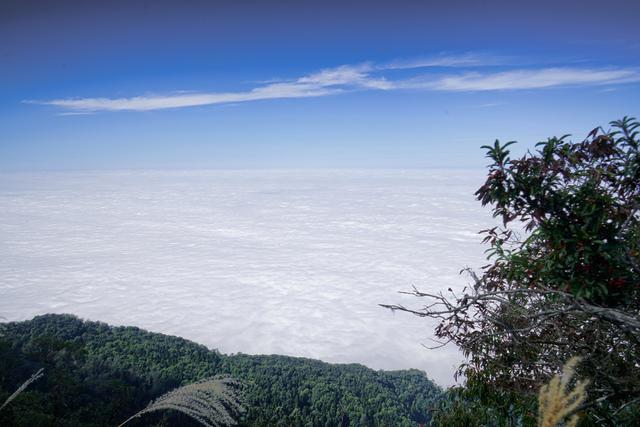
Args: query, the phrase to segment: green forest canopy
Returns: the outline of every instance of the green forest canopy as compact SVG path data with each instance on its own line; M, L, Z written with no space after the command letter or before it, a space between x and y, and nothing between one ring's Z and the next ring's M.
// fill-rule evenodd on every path
M25 322L7 323L0 339L0 402L4 399L38 368L44 368L45 375L0 413L0 425L30 426L114 426L145 407L147 403L172 388L218 374L229 374L245 383L244 402L247 409L240 426L411 426L428 422L430 411L442 391L420 370L376 371L357 364L330 364L315 360L281 356L226 355L181 338L148 332L134 327L113 327L103 323L83 321L71 315L44 315ZM129 425L196 425L188 418L178 413L167 412L147 415L142 419L132 421Z

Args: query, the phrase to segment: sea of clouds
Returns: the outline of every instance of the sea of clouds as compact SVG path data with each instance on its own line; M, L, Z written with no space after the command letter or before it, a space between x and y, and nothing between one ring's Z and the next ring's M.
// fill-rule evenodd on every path
M133 325L157 332L182 336L226 353L283 354L316 358L331 362L358 362L377 369L419 368L442 385L453 384L452 374L461 357L454 346L429 351L420 344L432 345L433 322L380 308L378 303L399 303L419 308L423 301L397 292L416 286L422 290L439 291L449 287L460 289L470 280L458 272L466 266L480 267L485 261L478 231L493 224L490 214L472 196L483 180L483 171L448 170L406 171L364 170L270 171L148 171L36 173L5 173L0 175L0 315L9 320L21 320L45 313L72 313L81 317L121 325Z

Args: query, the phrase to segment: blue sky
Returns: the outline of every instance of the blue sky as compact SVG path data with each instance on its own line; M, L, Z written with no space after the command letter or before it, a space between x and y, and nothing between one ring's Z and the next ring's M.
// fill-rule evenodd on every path
M578 140L594 127L623 116L640 114L640 32L636 21L640 7L634 2L534 2L429 2L187 1L183 2L67 1L48 2L7 0L0 7L0 170L259 168L381 167L385 168L478 167L486 163L479 146L498 139L520 141L521 150L550 135L573 133Z

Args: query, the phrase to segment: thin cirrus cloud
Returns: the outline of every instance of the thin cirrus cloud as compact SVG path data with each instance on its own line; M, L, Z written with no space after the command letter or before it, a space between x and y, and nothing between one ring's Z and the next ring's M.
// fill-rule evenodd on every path
M415 58L411 59L397 60L380 65L375 68L382 70L411 69L418 68L445 67L462 67L499 65L513 62L513 58L500 56L492 56L468 53L461 55Z
M410 77L392 77L398 70L474 68L499 64L500 58L489 58L472 55L430 58L407 61L396 61L384 64L367 63L355 65L346 65L326 69L294 79L266 83L247 91L229 92L179 93L117 98L71 98L31 101L24 102L59 107L71 112L128 111L144 111L181 108L230 103L237 103L273 99L318 97L360 90L416 90L461 92L539 89L568 86L609 85L640 81L640 71L629 68L615 68L601 69L566 67L531 69L517 69L495 72L473 71L423 74Z
M422 81L416 80L405 83L406 87L420 88L443 91L483 91L529 89L539 89L560 86L598 85L607 84L618 84L639 81L640 75L638 71L630 69L614 69L604 70L565 68L547 68L536 70L515 70L490 74L483 74L475 72L460 75L448 76L433 80L427 78Z

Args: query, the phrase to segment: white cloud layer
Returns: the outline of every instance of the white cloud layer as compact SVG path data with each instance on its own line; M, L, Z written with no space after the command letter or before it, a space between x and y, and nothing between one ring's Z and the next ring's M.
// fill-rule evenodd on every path
M277 353L317 358L332 362L360 362L377 369L421 368L442 384L451 384L454 367L462 359L453 346L429 352L419 344L428 344L434 326L427 320L379 308L378 303L400 303L419 307L422 301L396 292L415 285L430 292L461 287L468 281L457 273L466 265L476 267L486 263L477 231L494 223L490 214L471 196L481 180L483 171L287 171L133 172L0 174L0 315L14 321L49 312L69 313L114 324L134 325L158 332L183 336L224 352Z
M640 81L640 71L628 68L606 69L570 68L515 69L497 72L456 72L423 74L410 77L394 77L395 71L446 68L479 68L502 63L505 59L468 54L459 56L444 56L378 64L367 63L330 68L295 79L264 84L247 91L233 92L181 93L166 95L150 95L120 98L71 98L31 101L24 101L29 103L50 105L78 112L117 111L144 111L274 99L319 97L357 90L416 90L439 91L483 91L537 89L565 86L612 85Z

